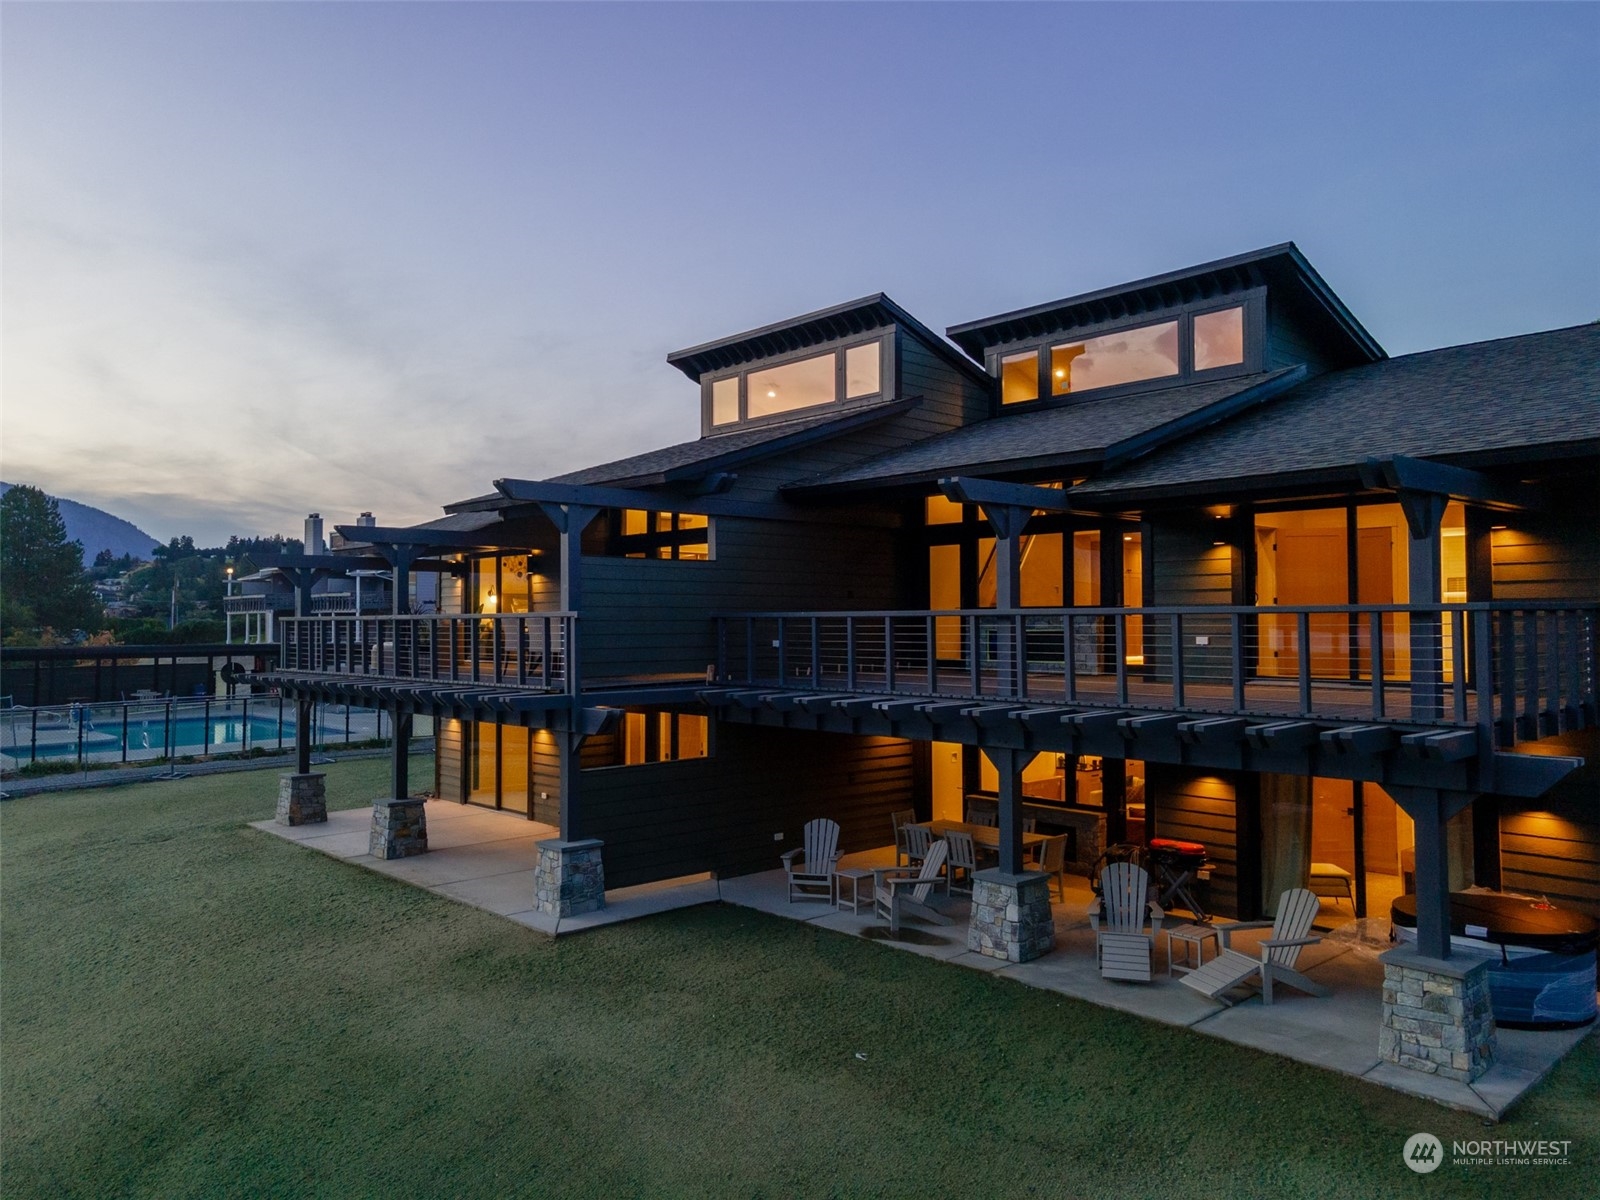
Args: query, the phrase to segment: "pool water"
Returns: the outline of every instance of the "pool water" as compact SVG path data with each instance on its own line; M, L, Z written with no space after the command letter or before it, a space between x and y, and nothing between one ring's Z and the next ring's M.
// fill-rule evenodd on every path
M236 749L259 746L265 747L292 746L294 735L294 721L286 714L281 724L276 714L259 717L252 714L246 719L236 715L214 716L208 720L200 716L177 716L172 719L171 747L177 755L204 753L207 747ZM127 753L131 756L160 755L169 744L163 718L130 717L127 724ZM124 750L121 718L83 729L83 752L86 757L120 753ZM37 747L37 758L74 758L79 751L75 734L69 741L42 740ZM10 752L25 759L30 753L27 730L18 730L18 745Z

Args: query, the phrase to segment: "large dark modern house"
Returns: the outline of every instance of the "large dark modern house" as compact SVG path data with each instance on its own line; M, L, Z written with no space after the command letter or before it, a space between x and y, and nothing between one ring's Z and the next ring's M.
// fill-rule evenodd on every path
M278 686L297 696L372 700L440 718L436 794L553 823L561 836L541 846L541 905L597 903L596 889L707 872L725 876L770 869L809 818L832 817L846 850L884 844L898 809L932 817L996 814L1001 858L974 922L1039 905L1020 851L1023 822L1071 837L1069 859L1085 872L1108 844L1167 837L1203 843L1210 860L1209 907L1220 914L1258 917L1321 863L1348 875L1357 912L1385 916L1396 895L1416 893L1419 954L1449 958L1448 894L1473 884L1529 892L1600 914L1600 792L1594 774L1600 566L1600 324L1390 358L1292 243L951 327L942 338L881 294L685 349L667 360L699 388L699 439L543 481L508 477L416 528L342 527L348 546L394 572L396 616L284 618ZM416 563L439 575L439 613L407 612ZM410 787L397 757L396 796Z

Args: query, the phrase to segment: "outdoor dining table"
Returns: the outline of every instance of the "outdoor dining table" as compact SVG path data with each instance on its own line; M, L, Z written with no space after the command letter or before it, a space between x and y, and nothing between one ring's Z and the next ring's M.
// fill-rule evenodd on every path
M997 853L999 848L999 831L997 827L950 820L936 820L920 823L923 827L929 829L935 838L941 838L950 832L960 832L970 834L975 845ZM1043 844L1047 839L1045 835L1024 832L1022 836L1023 849L1031 849Z

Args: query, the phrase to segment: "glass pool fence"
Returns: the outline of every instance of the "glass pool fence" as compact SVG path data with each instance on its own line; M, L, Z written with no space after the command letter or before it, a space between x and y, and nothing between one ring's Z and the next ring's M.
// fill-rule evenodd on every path
M10 707L0 711L0 766L8 775L34 764L58 764L75 768L142 763L208 756L293 753L296 727L296 704L282 696L159 698L121 702L81 703L43 707ZM312 708L312 748L316 751L387 743L392 737L392 719L380 709L319 703ZM413 737L433 736L432 718L419 714L414 720Z

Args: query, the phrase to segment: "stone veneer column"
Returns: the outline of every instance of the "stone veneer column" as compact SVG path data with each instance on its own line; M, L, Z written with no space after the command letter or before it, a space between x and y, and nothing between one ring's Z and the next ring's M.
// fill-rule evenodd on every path
M275 819L277 823L292 826L326 822L325 773L293 773L280 774L277 806Z
M597 839L566 841L553 839L535 843L539 854L534 883L534 907L536 912L557 917L569 917L605 908L605 891L602 855L603 842Z
M1028 961L1048 953L1054 946L1054 926L1050 901L1049 876L1041 873L1007 874L996 869L975 873L968 939L969 949L985 955L1013 962Z
M424 801L419 798L381 798L374 801L373 814L369 842L369 853L375 858L387 860L402 858L426 853L428 849Z
M1403 945L1379 956L1384 965L1382 1024L1378 1033L1381 1058L1412 1069L1470 1084L1487 1070L1496 1053L1496 1036L1488 984L1488 959L1437 959L1421 955Z

